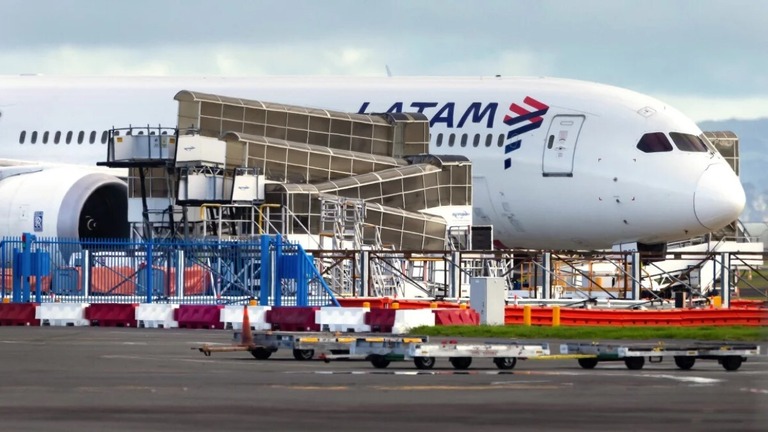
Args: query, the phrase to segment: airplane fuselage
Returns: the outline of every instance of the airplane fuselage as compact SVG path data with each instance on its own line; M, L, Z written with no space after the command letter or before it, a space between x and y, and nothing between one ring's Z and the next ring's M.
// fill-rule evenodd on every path
M243 98L362 113L387 112L421 112L430 118L431 133L430 154L464 154L473 164L473 224L494 225L494 236L506 246L554 249L601 249L620 243L657 243L693 237L719 228L736 219L744 206L744 190L725 160L709 146L706 150L681 150L672 136L698 137L703 133L691 120L658 100L627 90L586 82L545 78L359 78L344 77L178 78L79 78L25 76L0 78L0 158L93 166L107 157L102 133L113 126L177 125L177 104L172 97L183 89ZM672 149L638 149L642 137L654 133L666 134Z

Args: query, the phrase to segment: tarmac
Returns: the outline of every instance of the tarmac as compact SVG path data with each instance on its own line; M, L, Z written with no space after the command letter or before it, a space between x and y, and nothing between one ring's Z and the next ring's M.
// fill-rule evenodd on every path
M446 360L439 360L433 371L418 371L411 362L394 362L386 369L375 369L366 361L296 361L288 351L279 351L268 360L255 360L248 352L220 353L207 358L192 348L207 343L232 344L232 331L79 327L0 327L0 428L9 431L208 431L264 430L269 431L459 431L536 430L562 431L583 430L725 431L768 431L768 359L764 342L759 357L751 358L736 372L727 372L715 361L699 360L691 371L680 371L671 360L647 365L640 371L628 371L622 362L600 363L594 370L581 369L575 360L519 361L514 369L500 372L489 359L475 359L470 370L456 372Z

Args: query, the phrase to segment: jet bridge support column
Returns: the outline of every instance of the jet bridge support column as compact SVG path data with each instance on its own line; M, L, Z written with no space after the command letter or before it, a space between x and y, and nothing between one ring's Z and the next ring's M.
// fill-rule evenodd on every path
M451 251L451 260L449 272L449 279L450 285L448 290L450 298L460 298L462 294L461 289L461 281L462 277L461 268L461 255L460 251Z
M367 250L361 250L360 255L359 261L360 265L359 284L359 290L355 291L353 291L353 295L364 296L370 296L369 282L369 278L370 252Z
M631 296L632 300L636 300L636 301L640 299L641 281L641 261L639 252L633 252L630 256L630 272L632 293Z
M542 255L541 271L542 275L541 282L542 280L542 288L541 299L550 299L552 294L552 254L549 252L544 252Z
M180 299L184 299L185 267L185 263L184 250L180 249L176 251L176 274L175 272L176 296Z
M722 308L730 308L730 299L731 277L731 258L730 253L721 253L721 270L720 281L721 279L720 288L721 286L720 293L722 301Z

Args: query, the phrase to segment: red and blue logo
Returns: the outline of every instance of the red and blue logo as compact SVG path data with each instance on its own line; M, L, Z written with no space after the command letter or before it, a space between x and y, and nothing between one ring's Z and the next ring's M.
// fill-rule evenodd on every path
M508 131L506 138L508 142L503 149L506 156L521 147L521 139L515 139L520 135L538 128L543 124L543 116L548 112L549 106L531 97L526 97L522 102L532 108L532 110L524 107L515 103L510 105L510 110L512 115L506 114L502 123L514 128ZM504 165L505 169L509 169L512 163L511 158L507 157L504 161Z

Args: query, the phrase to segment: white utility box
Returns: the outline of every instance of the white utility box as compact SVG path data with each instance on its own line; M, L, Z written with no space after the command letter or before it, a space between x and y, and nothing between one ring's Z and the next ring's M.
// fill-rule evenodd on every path
M225 164L226 150L226 142L214 138L195 135L180 135L178 139L178 144L176 148L175 160L176 166L203 165L213 165L222 166Z
M179 179L178 201L194 201L213 202L225 200L231 194L232 182L230 178L218 173L214 174L201 172L182 174Z
M470 306L480 315L480 324L485 325L505 325L506 285L504 278L488 277L474 277L470 279Z
M172 135L125 135L114 137L113 157L113 161L141 160L168 160L174 157L176 150L176 138Z
M235 173L231 199L233 201L264 201L264 175L260 175L244 172L237 172Z

